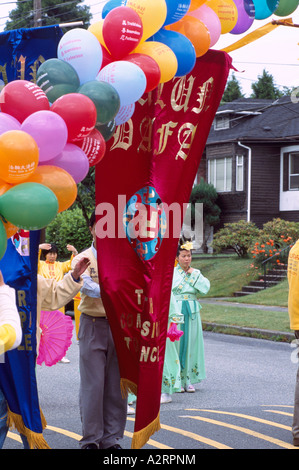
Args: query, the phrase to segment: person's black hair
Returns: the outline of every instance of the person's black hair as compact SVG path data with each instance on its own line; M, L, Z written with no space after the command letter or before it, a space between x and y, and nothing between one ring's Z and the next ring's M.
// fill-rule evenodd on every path
M96 220L95 216L95 212L94 210L90 217L89 222L89 227L91 227L91 229L94 225Z
M178 244L176 257L178 257L181 251L185 250L187 248L182 248L180 247L186 243L186 242L190 242L191 240L186 238L182 238L179 240L179 244Z
M46 255L49 253L56 253L58 256L58 247L55 245L57 244L51 243L51 248L47 250L45 249L41 250L41 252L44 258L46 259Z

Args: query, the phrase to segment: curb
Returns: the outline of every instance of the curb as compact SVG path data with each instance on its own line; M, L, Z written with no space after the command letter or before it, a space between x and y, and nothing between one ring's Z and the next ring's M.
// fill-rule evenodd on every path
M245 327L236 326L234 325L220 324L209 322L202 321L202 327L204 331L242 336L250 337L258 339L265 339L273 341L282 342L287 342L289 343L295 339L295 337L293 333L284 332L267 330Z

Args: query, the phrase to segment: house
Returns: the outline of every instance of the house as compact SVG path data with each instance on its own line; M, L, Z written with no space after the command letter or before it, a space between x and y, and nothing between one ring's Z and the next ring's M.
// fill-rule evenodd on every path
M199 169L198 177L205 175L206 180L215 186L219 195L217 202L221 209L221 224L217 229L221 227L224 223L242 220L253 221L260 229L266 222L278 217L283 219L299 222L299 100L297 96L288 96L277 100L242 98L220 106L216 114L206 145L205 151Z

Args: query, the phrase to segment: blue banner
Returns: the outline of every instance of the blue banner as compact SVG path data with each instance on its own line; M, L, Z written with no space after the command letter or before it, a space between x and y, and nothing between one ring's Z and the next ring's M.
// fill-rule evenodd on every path
M35 370L36 364L36 315L38 246L41 232L37 231L29 232L21 231L8 240L7 250L4 256L0 261L0 270L2 271L5 283L14 288L16 292L16 300L22 326L22 342L17 349L5 353L4 361L0 365L0 385L8 404L9 412L9 424L15 427L18 431L26 436L31 448L47 448L48 446L42 434L44 425L40 410L39 403Z
M6 84L14 80L27 80L36 83L36 74L39 67L45 60L57 57L57 47L63 33L60 27L58 25L36 28L24 28L0 33L0 79Z

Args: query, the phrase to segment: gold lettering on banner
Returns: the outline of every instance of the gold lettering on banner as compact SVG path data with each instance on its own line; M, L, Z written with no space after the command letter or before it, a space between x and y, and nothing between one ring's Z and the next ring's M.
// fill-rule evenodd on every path
M40 55L34 62L33 65L30 66L31 71L30 75L32 78L32 82L36 83L37 73L37 71L40 65L45 61L44 57Z
M25 58L22 54L17 61L18 64L19 62L20 68L16 71L18 72L17 77L18 79L23 80L25 79L25 72L26 56Z
M180 149L176 156L176 160L181 157L184 161L187 158L189 149L190 149L193 139L195 135L196 127L191 123L186 123L179 128L178 139L180 145Z
M141 121L140 126L140 133L141 141L138 147L137 151L141 151L150 152L152 149L152 131L153 123L150 117L148 116L147 116Z
M195 78L191 76L187 80L185 76L178 80L173 87L171 95L171 105L173 110L178 112L182 110L186 112L188 108L191 95L194 85Z
M127 122L121 125L117 126L116 130L113 136L113 145L112 145L110 150L114 150L118 148L123 148L121 149L127 150L132 145L133 135L133 123L131 119L130 118Z
M173 131L170 129L175 129L179 123L175 123L171 121L167 122L169 123L163 124L161 128L157 130L157 134L161 135L160 136L158 149L155 149L154 154L157 155L163 153L168 143L168 139L172 134L173 136Z
M206 110L210 107L209 103L212 93L214 86L214 79L215 78L211 77L200 87L199 88L197 94L198 97L196 101L198 102L198 106L193 108L192 107L192 112L199 114L203 111L208 111Z
M2 76L5 86L8 83L7 70L6 71L7 67L7 63L3 64L5 65L0 65L0 76Z

